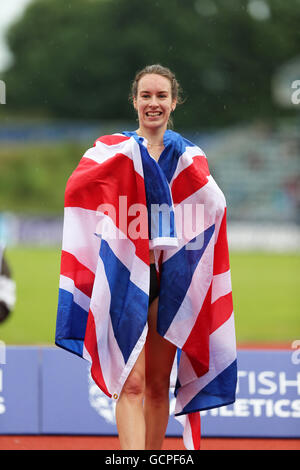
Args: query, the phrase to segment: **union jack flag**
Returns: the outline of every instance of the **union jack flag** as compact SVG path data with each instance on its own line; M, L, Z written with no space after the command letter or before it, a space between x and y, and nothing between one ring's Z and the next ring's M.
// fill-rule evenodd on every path
M174 391L176 398L175 415L184 426L183 439L187 449L200 449L200 411L234 403L237 377L236 348L231 281L226 224L226 202L223 194L210 174L206 157L202 150L176 132L167 129L164 136L164 150L157 163L147 152L147 141L133 132L103 136L84 155L68 180L65 196L64 222L55 344L90 361L92 378L106 395L117 401L129 373L146 342L149 292L149 248L153 249L160 285L157 327L158 332L178 348L173 370L175 376ZM192 228L190 219L197 219Z

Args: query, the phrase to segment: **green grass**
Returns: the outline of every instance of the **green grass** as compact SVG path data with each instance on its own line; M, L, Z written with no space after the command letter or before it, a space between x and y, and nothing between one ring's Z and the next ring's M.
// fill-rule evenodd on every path
M233 253L231 257L231 263L233 294L237 336L238 340L244 342L250 341L289 342L300 338L300 320L299 316L300 294L300 253L294 254L289 254Z
M77 165L83 153L92 143L86 144L71 142L63 142L57 144L45 143L22 145L1 145L0 152L0 211L9 211L22 213L43 214L48 213L61 214L64 198L64 193L67 180Z
M54 342L57 303L60 262L60 256L59 249L49 248L11 248L7 250L7 258L10 264L17 286L17 303L14 311L6 322L0 325L0 339L7 344L46 344Z
M236 330L238 343L249 342L290 342L300 338L299 306L300 302L300 254L283 255L279 254L247 253L231 253L231 264ZM53 248L33 248L15 247L8 250L7 256L12 268L17 284L17 293L18 297L15 310L8 320L0 326L0 339L7 344L54 344L60 261L60 250Z

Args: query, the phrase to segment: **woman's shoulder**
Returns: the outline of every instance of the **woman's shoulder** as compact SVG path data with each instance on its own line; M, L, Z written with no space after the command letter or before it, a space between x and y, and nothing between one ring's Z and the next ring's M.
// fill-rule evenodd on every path
M188 150L187 149L192 153L198 153L202 155L205 155L205 153L201 147L199 147L198 143L195 142L191 140L182 134L178 132L176 132L172 130L167 130L165 134L165 143L173 145L173 147L177 149L179 155L186 154L184 153Z
M119 144L124 141L128 140L131 137L122 133L113 133L115 134L111 134L103 135L97 138L94 142L94 146L96 146L98 142L103 144L111 146L111 145L115 145Z

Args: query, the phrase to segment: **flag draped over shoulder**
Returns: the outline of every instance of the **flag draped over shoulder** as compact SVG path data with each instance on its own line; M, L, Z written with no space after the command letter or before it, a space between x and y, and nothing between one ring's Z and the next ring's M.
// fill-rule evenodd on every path
M157 163L147 152L147 141L132 131L100 137L84 155L68 180L65 196L64 222L58 308L55 341L57 345L90 361L93 379L106 395L117 401L125 381L145 343L148 328L147 319L149 296L149 248L154 250L160 285L157 326L158 333L178 347L174 365L176 378L174 385L176 400L175 415L184 427L184 442L187 449L200 449L200 411L234 403L237 374L235 332L226 224L226 202L223 194L210 174L206 157L202 150L177 133L167 130L164 136L164 150Z

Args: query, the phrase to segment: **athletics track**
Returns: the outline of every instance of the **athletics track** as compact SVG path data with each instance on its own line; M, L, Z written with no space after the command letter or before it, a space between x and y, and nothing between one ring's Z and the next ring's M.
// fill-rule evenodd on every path
M0 436L0 450L120 450L119 442L117 436L35 436ZM300 450L300 439L271 439L219 438L202 438L201 445L201 450ZM183 443L181 438L173 438L169 437L164 440L163 450L185 450Z
M114 436L82 436L32 435L0 435L0 450L120 450L118 437ZM300 439L280 439L274 438L270 439L254 438L202 438L201 443L201 450L300 450ZM185 450L182 439L177 437L167 437L164 441L163 450ZM247 349L251 348L260 349L290 349L291 344L257 344L253 345L247 344L239 345L239 349Z

